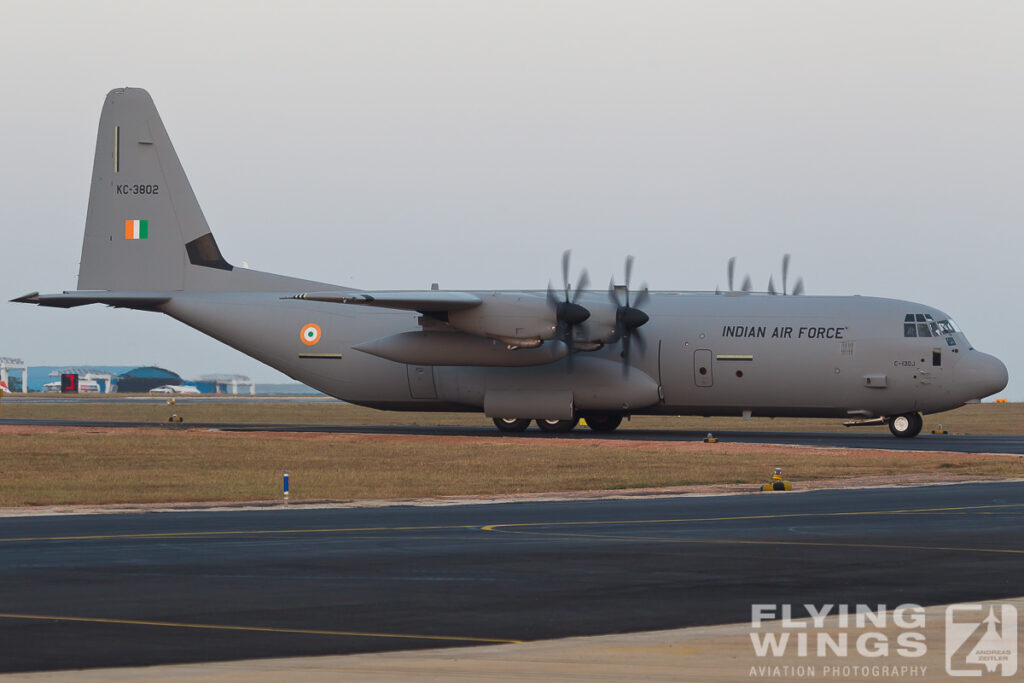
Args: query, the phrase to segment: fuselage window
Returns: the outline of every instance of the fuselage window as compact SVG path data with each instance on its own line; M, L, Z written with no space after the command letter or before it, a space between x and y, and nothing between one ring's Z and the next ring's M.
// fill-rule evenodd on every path
M956 346L956 342L954 338L952 337L946 337L946 342L948 346L953 347L951 346Z
M937 349L933 349L932 356L932 366L941 366L941 350Z

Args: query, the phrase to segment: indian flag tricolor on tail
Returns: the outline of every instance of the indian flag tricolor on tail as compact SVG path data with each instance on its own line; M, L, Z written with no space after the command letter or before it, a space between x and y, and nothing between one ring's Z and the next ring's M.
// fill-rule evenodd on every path
M144 219L129 219L125 221L125 238L131 240L148 239L148 220Z

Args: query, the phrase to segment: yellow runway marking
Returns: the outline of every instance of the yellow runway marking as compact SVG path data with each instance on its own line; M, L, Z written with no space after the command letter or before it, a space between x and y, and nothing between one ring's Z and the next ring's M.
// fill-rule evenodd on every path
M525 641L509 639L413 634L403 634L368 632L265 627L202 624L106 618L95 618L43 615L0 613L0 618L7 619L72 622L181 628L214 630L259 632L291 634L406 639L441 641L474 642L504 644L518 644Z
M949 512L960 513L992 514L992 510L1001 510L1024 507L1024 503L1008 504L930 508L910 508L875 511L809 513L789 513L737 516L667 519L520 523L486 525L481 530L497 533L569 539L594 539L641 542L740 545L766 545L901 550L922 550L1014 554L1024 554L1024 550L999 548L962 548L958 547L857 543L836 543L812 541L680 538L629 536L617 536L598 533L583 533L531 531L527 527L573 527L611 525L663 524L796 518L902 515Z
M281 530L233 530L190 532L186 531L172 532L67 536L53 536L0 538L1 543L48 541L107 540L132 539L218 537L216 536L276 535L317 534L356 532L407 531L436 530L479 529L479 525L452 525L446 526L363 527L338 528L287 529Z
M733 539L708 539L679 537L675 538L632 536L618 536L602 534L578 534L553 532L500 530L494 530L499 533L537 537L572 539L594 539L633 542L677 543L688 544L755 545L793 546L872 549L901 550L921 550L1013 554L1024 555L1024 549L930 546L887 544L851 543L804 541Z
M515 528L569 526L601 526L741 521L779 519L900 515L937 513L994 511L1024 507L1024 503L951 507L915 508L844 512L817 512L658 519L591 521L558 521L480 525L476 524L460 525L373 527L310 528L296 529L189 531L113 534L79 535L0 538L0 543L58 541L195 538L213 537L299 535L404 531L459 530L480 530L488 532L504 531Z
M775 519L824 517L840 517L953 512L975 511L1024 507L1024 503L1012 504L927 508L913 508L869 511L839 512L786 513L736 516L679 518L669 519L588 521L515 523L488 525L481 528L485 531L500 531L505 529L529 527L622 525L655 524L727 521L739 521Z

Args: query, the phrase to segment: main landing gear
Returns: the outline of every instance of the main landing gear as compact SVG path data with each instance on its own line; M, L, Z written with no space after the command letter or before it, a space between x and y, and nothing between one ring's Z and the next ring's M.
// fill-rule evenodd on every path
M537 426L543 431L551 433L567 433L573 430L578 425L578 418L562 420L553 420L537 419Z
M530 424L530 420L525 418L493 418L494 424L501 432L512 433L522 432L526 430Z
M591 415L585 417L586 425L593 431L601 433L610 433L617 429L621 424L623 417L620 413L613 415Z
M919 413L909 413L890 417L888 425L891 432L894 436L902 438L911 438L917 436L921 431L923 424L923 419Z
M603 415L584 415L586 424L592 431L600 433L610 433L619 427L624 416L620 414L607 414ZM555 420L537 419L536 423L540 430L549 433L569 433L579 424L579 418ZM507 433L517 433L525 431L532 420L525 418L493 418L494 425L501 431Z

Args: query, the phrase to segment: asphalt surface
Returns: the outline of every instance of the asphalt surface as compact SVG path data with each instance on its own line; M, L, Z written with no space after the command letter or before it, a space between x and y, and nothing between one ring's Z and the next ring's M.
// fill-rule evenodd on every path
M681 441L699 441L706 437L707 431L623 429L610 434L597 434L585 428L579 428L568 434L547 433L533 428L519 434L503 434L494 427L361 425L357 426L330 425L224 423L204 423L196 422L169 424L148 422L22 418L1 418L0 425L23 425L106 428L127 428L218 429L223 431L328 433L457 437L488 437L521 438L525 437L563 439L598 438L612 440ZM740 443L764 443L821 447L985 453L1024 454L1024 435L922 434L912 439L900 439L887 434L857 432L835 433L820 432L814 433L735 431L721 431L713 435L722 441Z
M0 672L363 652L529 640L748 621L752 603L925 605L1019 596L1024 565L1024 482L948 486L605 501L363 509L304 509L0 518Z

